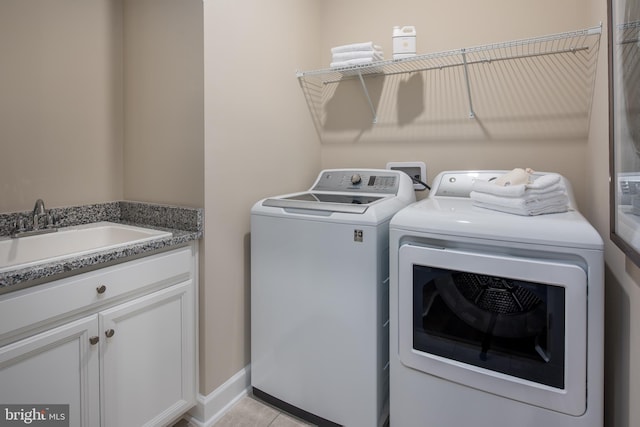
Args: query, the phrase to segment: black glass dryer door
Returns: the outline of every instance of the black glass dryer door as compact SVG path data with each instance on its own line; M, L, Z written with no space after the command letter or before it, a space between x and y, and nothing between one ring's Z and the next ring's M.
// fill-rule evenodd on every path
M554 387L564 390L565 339L565 291L563 287L499 277L414 265L413 270L413 291L414 295L413 316L413 349Z

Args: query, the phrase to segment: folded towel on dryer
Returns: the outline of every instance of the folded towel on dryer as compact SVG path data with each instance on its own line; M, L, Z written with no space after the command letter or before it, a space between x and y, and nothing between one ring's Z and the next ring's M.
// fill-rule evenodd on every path
M565 212L569 209L569 200L566 187L560 175L556 174L545 174L532 181L530 176L520 181L525 183L504 186L500 185L510 181L498 178L497 182L478 181L474 182L470 196L474 206L520 215L536 215Z
M504 197L472 191L470 195L474 206L518 215L529 216L554 213L559 213L568 211L569 205L569 200L566 191L561 190L557 190L544 194L532 194L522 197Z
M541 176L529 183L523 184L503 186L495 184L494 182L480 181L474 181L472 188L473 191L505 197L521 197L527 194L543 194L547 192L559 190L567 190L562 182L559 174L546 174Z

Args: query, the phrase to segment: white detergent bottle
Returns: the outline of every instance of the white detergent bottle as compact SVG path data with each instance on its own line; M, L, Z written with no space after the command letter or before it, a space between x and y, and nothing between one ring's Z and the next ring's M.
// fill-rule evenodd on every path
M416 54L416 30L414 26L394 26L392 35L393 47L393 59L400 59L415 56Z

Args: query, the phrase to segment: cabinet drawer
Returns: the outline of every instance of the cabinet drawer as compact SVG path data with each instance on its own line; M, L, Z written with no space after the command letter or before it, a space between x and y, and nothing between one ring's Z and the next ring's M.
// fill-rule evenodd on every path
M0 296L0 344L8 338L37 327L45 321L48 325L53 321L118 302L127 297L138 295L183 281L194 275L193 268L194 264L192 248L190 246L163 253L154 255L71 277L58 280Z

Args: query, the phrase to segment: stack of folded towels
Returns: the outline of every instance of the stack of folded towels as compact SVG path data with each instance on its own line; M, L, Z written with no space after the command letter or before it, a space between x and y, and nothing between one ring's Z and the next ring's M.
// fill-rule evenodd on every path
M544 174L534 179L531 175L533 170L516 169L492 181L478 181L474 182L470 195L473 205L484 208L513 214L529 216L565 212L569 210L569 200L566 187L561 176L557 174Z
M332 55L331 69L332 68L342 67L368 63L383 60L383 52L381 47L371 42L364 42L358 43L338 46L331 49Z

